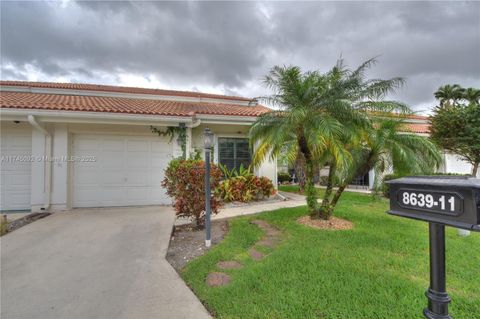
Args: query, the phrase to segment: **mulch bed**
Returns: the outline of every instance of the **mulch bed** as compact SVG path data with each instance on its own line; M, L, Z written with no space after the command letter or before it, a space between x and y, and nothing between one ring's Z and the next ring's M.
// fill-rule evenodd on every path
M12 221L8 223L7 234L15 230L31 223L35 221L51 215L51 213L33 213L26 216ZM7 214L7 218L8 220L8 216Z
M331 217L329 220L317 219L313 219L308 215L300 218L296 221L299 223L306 226L318 229L327 230L348 230L353 228L353 223L347 220L335 217Z
M209 249L205 247L205 229L199 229L188 224L174 227L166 257L167 260L175 270L179 271L190 261L202 255ZM217 220L211 222L211 239L212 247L220 242L228 231L228 222L225 220Z

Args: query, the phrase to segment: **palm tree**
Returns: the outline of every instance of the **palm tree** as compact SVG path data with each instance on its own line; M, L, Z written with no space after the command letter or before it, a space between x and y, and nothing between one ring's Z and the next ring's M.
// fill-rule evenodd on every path
M463 90L464 90L461 86L457 84L452 84L454 85L446 84L448 85L441 86L434 94L435 98L439 100L441 106L445 105L446 103L451 104L455 104L458 100L463 98Z
M390 118L384 119L380 118L376 120L372 126L361 132L361 143L355 145L351 152L354 159L351 166L344 168L343 172L338 173L340 182L339 187L330 202L330 209L334 209L340 197L344 190L352 181L355 177L367 174L370 170L374 169L377 177L383 174L387 171L391 171L398 175L417 174L425 174L434 172L442 164L442 157L436 145L427 138L404 132L407 130L405 122L401 118L397 119Z
M326 219L330 217L325 200L319 205L314 183L314 168L319 165L329 164L330 172L334 173L336 168L347 167L353 158L345 145L354 141L358 130L370 125L369 112L409 111L408 107L401 103L382 99L389 93L403 84L403 79L397 78L386 80L367 80L364 72L376 62L371 58L354 70L347 69L341 60L328 72L323 74L318 71L302 73L299 67L274 67L266 77L264 83L275 92L270 96L262 98L280 109L259 117L250 130L251 145L256 146L253 159L254 164L258 165L268 156L275 158L283 150L293 162L299 153L304 158L306 183L305 188L309 213L314 217ZM332 192L333 184L327 187L327 194Z
M480 104L480 89L472 88L468 88L463 90L463 96L462 94L463 99L467 100L470 104Z

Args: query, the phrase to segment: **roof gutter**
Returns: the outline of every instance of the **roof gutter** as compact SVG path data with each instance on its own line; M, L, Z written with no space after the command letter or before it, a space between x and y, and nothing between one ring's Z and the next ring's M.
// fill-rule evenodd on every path
M52 137L50 133L42 126L38 123L34 116L30 114L27 117L28 122L37 130L44 134L45 138L44 155L45 153L44 170L44 207L42 207L42 210L49 210L51 201L51 193L52 171Z
M124 114L109 112L94 112L72 111L40 110L4 108L0 110L0 114L3 120L24 120L30 115L34 116L40 120L46 122L58 122L81 123L112 124L141 125L160 125L169 126L173 124L184 123L188 125L194 121L192 115L182 116L152 115L134 114Z

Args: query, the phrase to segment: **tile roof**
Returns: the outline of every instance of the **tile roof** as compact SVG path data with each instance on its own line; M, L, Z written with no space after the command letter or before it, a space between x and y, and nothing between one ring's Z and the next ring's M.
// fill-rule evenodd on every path
M430 133L430 125L427 123L406 123L405 126L405 131L413 133Z
M2 91L0 94L0 100L1 108L15 108L26 109L49 110L75 111L94 112L106 112L132 114L154 115L177 116L193 116L194 114L215 115L240 116L250 116L254 117L270 111L270 109L262 105L248 106L243 103L236 104L230 100L226 103L216 102L197 102L164 100L121 97L99 96L64 94L56 94ZM1 84L6 85L11 82L2 81Z
M12 81L0 81L0 85L5 86L28 87L34 88L55 89L82 90L90 91L122 93L159 95L185 97L206 98L218 99L233 100L247 102L253 100L249 98L206 93L183 91L169 90L145 88L104 85L77 83L65 83L43 82Z

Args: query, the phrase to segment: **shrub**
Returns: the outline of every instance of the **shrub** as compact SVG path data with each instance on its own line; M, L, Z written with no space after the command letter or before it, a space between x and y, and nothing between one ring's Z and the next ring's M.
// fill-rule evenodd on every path
M292 178L289 173L283 172L279 172L277 176L277 179L280 184L288 183L291 182Z
M223 181L217 189L217 193L221 199L227 202L235 201L248 202L255 200L263 199L264 197L268 197L275 193L275 189L271 180L266 177L258 177L250 173L249 175L232 177Z
M204 226L205 202L205 162L201 160L197 160L191 159L187 160L179 159L174 159L169 164L165 172L165 176L162 182L162 186L166 188L167 194L174 199L174 206L177 216L190 218L196 221L197 226ZM211 171L210 175L211 179L211 191L212 195L211 202L211 210L213 214L217 214L220 206L220 202L218 198L215 194L215 190L219 185L222 174L219 168L215 165L211 163Z
M224 179L229 179L233 177L237 177L241 176L246 177L253 175L252 171L250 166L246 168L241 164L238 170L236 168L232 168L230 171L227 166L220 164L219 165L221 170L223 174Z
M390 188L389 184L386 183L387 181L399 178L399 176L394 174L388 174L384 176L382 181L381 190L383 194L386 198L389 198L390 196Z

